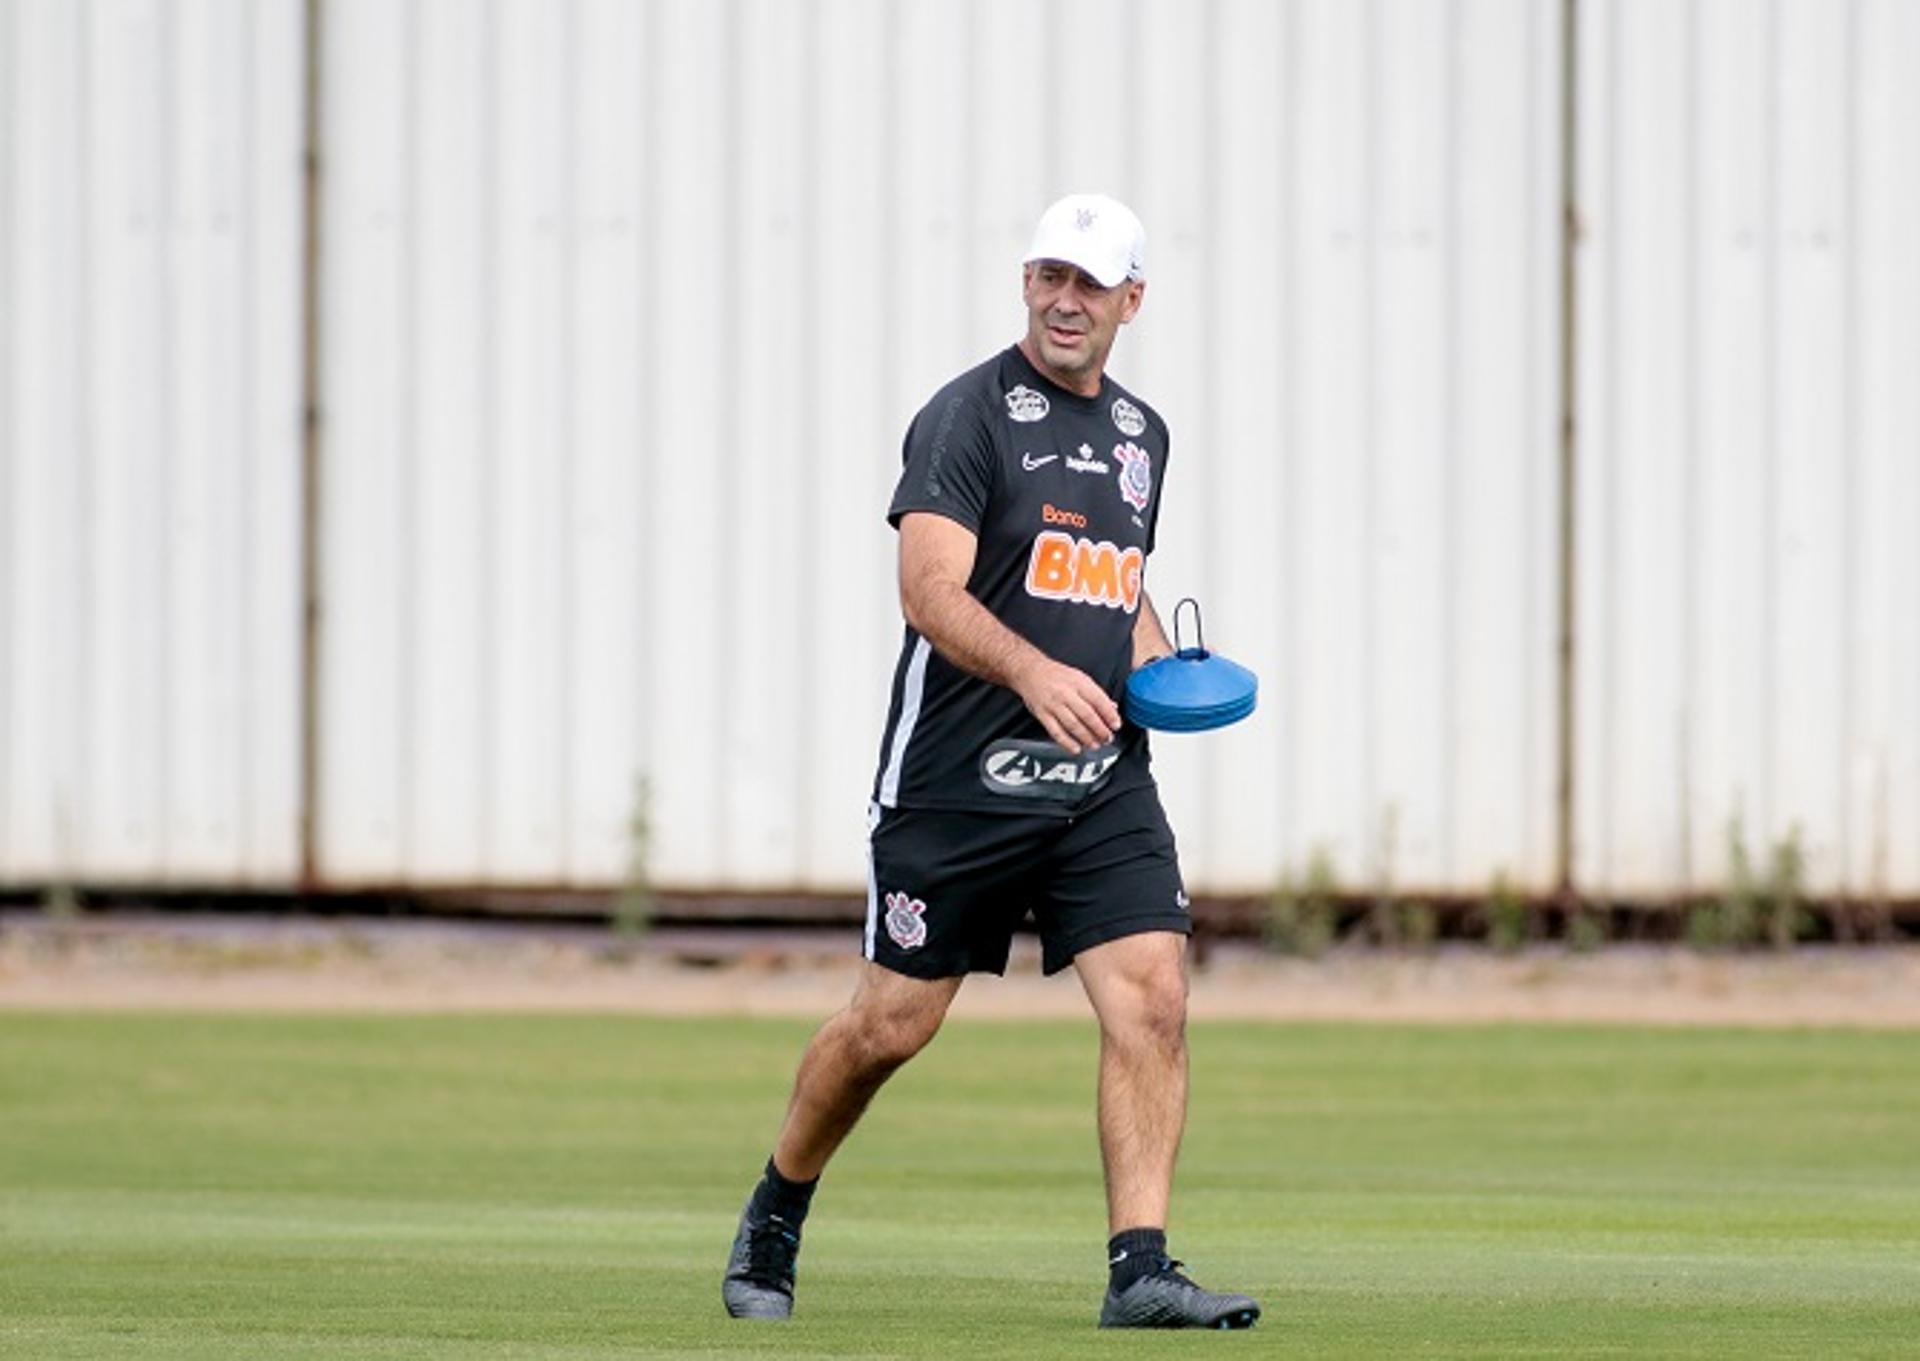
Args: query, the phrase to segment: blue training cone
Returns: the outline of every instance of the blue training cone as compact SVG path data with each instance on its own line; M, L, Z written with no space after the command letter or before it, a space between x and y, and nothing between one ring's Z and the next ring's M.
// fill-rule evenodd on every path
M1127 717L1141 727L1163 731L1186 732L1210 730L1234 723L1252 714L1256 704L1258 680L1251 671L1205 648L1198 602L1191 598L1182 599L1174 610L1176 652L1137 669L1128 680L1124 709ZM1193 605L1197 646L1180 647L1180 608Z

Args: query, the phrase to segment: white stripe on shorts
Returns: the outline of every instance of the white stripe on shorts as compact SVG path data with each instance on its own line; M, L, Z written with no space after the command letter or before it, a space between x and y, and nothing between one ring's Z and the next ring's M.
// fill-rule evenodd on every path
M867 854L869 871L869 889L863 947L863 957L870 961L875 958L875 938L878 916L878 889L872 841L873 833L880 819L880 806L870 801L868 812L869 841Z

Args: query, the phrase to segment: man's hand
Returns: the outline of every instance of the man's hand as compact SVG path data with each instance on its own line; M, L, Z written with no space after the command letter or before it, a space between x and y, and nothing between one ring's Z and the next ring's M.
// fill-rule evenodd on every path
M1105 691L1084 672L1040 655L1011 678L1012 687L1052 740L1074 755L1109 742L1119 729L1122 719L1118 708Z

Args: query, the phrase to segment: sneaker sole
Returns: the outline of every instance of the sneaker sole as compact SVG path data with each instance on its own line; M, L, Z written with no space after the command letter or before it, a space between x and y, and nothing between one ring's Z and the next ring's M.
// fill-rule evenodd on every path
M1102 1317L1098 1323L1099 1328L1157 1330L1203 1329L1208 1330L1243 1330L1253 1327L1262 1314L1258 1306L1232 1310L1205 1324L1136 1323Z

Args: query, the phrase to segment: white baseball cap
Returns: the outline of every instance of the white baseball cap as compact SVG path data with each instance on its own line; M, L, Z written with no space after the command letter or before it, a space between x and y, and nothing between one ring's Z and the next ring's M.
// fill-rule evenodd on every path
M1078 266L1109 289L1126 280L1144 280L1145 231L1135 213L1115 199L1101 194L1072 194L1057 201L1042 214L1024 263L1055 259Z

